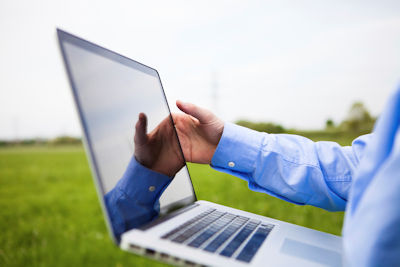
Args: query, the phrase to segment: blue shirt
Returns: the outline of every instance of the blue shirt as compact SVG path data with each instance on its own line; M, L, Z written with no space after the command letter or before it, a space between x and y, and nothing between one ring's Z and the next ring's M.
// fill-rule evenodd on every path
M294 135L260 133L231 124L226 124L222 137L212 160L212 165L215 169L232 174L248 181L250 189L266 193L297 204L307 204L333 211L346 210L343 232L344 262L351 266L400 266L400 136L399 132L400 116L400 88L389 100L384 111L377 122L372 134L359 137L348 147L342 147L333 142L313 142L306 138Z
M353 141L352 146L343 147L333 142L314 142L306 138L294 135L261 133L229 123L225 124L224 131L211 163L213 168L236 176L248 181L250 189L266 193L296 204L315 206L332 211L347 210L343 230L344 262L352 266L391 266L400 264L400 140L396 142L400 117L400 89L395 94L391 97L372 134L359 137ZM114 201L106 201L110 211L121 217L128 215L128 205L122 204L123 199L135 199L128 194L135 193L126 191L124 196L122 187L129 186L127 181L118 190L112 191L105 197ZM159 188L167 184L161 175L144 168L132 168L149 178L156 174L158 178L151 178L152 184ZM152 199L148 199L146 203L156 203L160 194L154 194ZM121 233L128 229L120 222L117 227ZM116 212L112 211L113 203L120 203ZM127 180L131 172L122 178ZM133 165L138 166L137 162L133 161ZM130 213L134 210L130 207Z

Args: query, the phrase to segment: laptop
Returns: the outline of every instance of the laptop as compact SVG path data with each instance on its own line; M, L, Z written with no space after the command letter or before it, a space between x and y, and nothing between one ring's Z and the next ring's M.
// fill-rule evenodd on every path
M122 249L175 265L204 266L340 266L342 262L340 237L202 200L197 200L188 169L184 163L172 180L162 181L165 177L153 172L137 163L134 157L135 146L134 139L136 123L141 112L147 116L147 127L149 132L156 128L163 122L173 129L173 142L183 156L171 114L158 72L152 68L57 28L59 44L83 131L85 148L101 205L105 216L105 220L112 239ZM161 189L148 183L162 184ZM170 155L171 159L177 155Z

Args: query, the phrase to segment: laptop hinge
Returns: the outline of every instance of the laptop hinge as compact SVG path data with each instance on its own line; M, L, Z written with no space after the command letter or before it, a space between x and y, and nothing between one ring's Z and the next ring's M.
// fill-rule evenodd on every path
M153 227L171 219L181 214L198 206L200 205L196 203L193 203L185 207L172 212L173 213L166 214L165 216L159 217L158 218L143 226L137 229L145 231Z

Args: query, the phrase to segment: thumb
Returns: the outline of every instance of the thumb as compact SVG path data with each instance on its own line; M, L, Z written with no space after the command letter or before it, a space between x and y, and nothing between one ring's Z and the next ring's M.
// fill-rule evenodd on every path
M144 144L146 143L148 138L147 133L147 118L145 114L140 112L138 120L135 126L136 131L135 132L134 140L135 144L140 145Z
M192 116L199 120L200 123L208 123L212 121L214 117L215 117L213 113L206 109L197 106L191 103L186 103L179 100L177 100L176 103L177 107L182 111L187 114Z

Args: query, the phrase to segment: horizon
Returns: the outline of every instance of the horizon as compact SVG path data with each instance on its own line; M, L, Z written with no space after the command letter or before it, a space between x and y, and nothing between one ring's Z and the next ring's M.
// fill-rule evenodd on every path
M172 112L176 112L175 101L181 99L210 109L225 121L236 121L242 119L280 124L286 128L307 129L323 129L326 119L333 119L336 123L344 119L352 103L362 101L373 116L379 115L391 93L400 83L400 2L392 0L376 1L324 1L308 0L301 3L294 1L203 1L199 4L176 0L168 2L115 1L111 6L107 1L99 1L94 5L77 1L57 1L45 0L39 5L28 0L20 1L5 0L0 3L0 27L3 37L0 47L0 126L0 139L43 137L48 138L64 135L81 136L79 122L55 37L55 28L60 27L72 33L157 69L160 75Z

